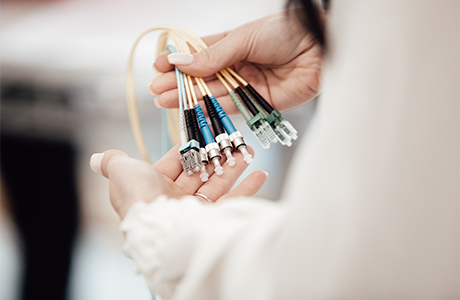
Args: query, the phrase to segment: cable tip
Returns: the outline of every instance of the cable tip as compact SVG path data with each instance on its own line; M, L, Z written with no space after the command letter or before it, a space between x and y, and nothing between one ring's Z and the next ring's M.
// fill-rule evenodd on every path
M217 175L219 175L219 176L223 174L223 167L219 166L221 167L216 167L214 170Z
M252 156L247 150L245 145L241 145L243 146L240 146L239 151L243 154L244 160L247 164L249 164L253 161L253 157Z
M190 176L194 175L193 174L193 171L191 170L187 170L187 174Z
M244 161L248 164L250 164L253 160L252 155L249 154L244 156Z
M210 176L206 173L201 173L200 176L201 181L204 182L208 181L209 177Z
M236 161L234 157L230 157L232 158L227 159L227 163L230 164L228 165L232 167L233 166L236 164Z

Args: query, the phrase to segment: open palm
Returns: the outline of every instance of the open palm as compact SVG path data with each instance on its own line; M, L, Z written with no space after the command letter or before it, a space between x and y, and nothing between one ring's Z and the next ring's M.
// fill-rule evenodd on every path
M179 154L179 145L174 147L153 166L146 162L131 158L124 152L117 150L110 150L105 152L100 167L102 173L109 181L110 200L115 210L123 219L131 205L137 201L144 201L149 202L154 201L157 196L164 195L178 199L199 192L207 196L214 201L220 200L231 197L244 196L251 197L260 189L267 178L267 174L262 171L255 171L243 180L235 189L230 190L247 167L240 152L234 154L236 165L231 167L222 160L224 173L219 176L213 173L212 166L208 166L209 180L204 184L196 174L190 177L183 170L178 158ZM249 153L254 154L252 149L248 147ZM202 197L197 197L200 201L204 201Z

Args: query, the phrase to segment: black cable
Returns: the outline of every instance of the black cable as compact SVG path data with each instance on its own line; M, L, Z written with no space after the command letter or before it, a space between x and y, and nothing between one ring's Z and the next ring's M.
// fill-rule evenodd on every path
M194 131L194 135L196 139L200 144L201 149L202 148L205 148L206 144L205 143L199 126L198 123L195 109L194 108L189 110L190 118L192 129Z
M190 111L187 109L184 110L184 115L186 124L187 132L189 141L195 139L196 141L195 135L195 131L194 133L193 127L191 123Z
M217 136L225 132L224 128L220 119L218 116L214 106L211 101L208 95L204 95L203 97L209 117L211 121L215 136Z
M258 114L259 112L257 109L246 95L241 88L242 87L237 87L235 90L238 94L248 109L252 114L254 116Z
M266 110L269 115L274 109L256 90L248 83L246 86L246 88L248 91L258 103L262 106L264 110Z

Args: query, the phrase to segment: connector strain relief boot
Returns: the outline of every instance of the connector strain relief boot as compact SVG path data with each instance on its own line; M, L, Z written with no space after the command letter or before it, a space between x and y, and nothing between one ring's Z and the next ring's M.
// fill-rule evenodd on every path
M218 115L209 97L209 96L206 95L203 97L208 113L214 132L215 136L217 136L223 133L225 133L225 131Z
M189 140L196 139L195 136L192 125L191 126L190 111L188 109L183 111L185 112L184 113L186 125L188 137Z

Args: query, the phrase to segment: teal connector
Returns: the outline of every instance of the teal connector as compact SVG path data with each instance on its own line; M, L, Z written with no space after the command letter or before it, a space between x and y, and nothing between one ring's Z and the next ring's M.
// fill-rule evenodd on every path
M249 127L253 132L256 137L264 149L270 149L271 145L271 142L276 142L277 138L274 132L263 116L259 113L246 122Z
M190 140L190 141L183 145L179 148L180 153L182 153L182 154L190 150L191 149L193 149L199 152L200 146L198 141L194 140Z
M284 119L279 111L273 110L267 118L267 122L269 123L271 127L274 131L281 144L291 146L292 144L291 140L296 140L298 136L297 137L297 132L293 126L288 121Z
M200 147L199 143L195 140L192 140L181 146L179 150L181 154L179 159L183 167L184 172L185 172L190 176L192 176L194 172L200 172L202 164L199 151Z

